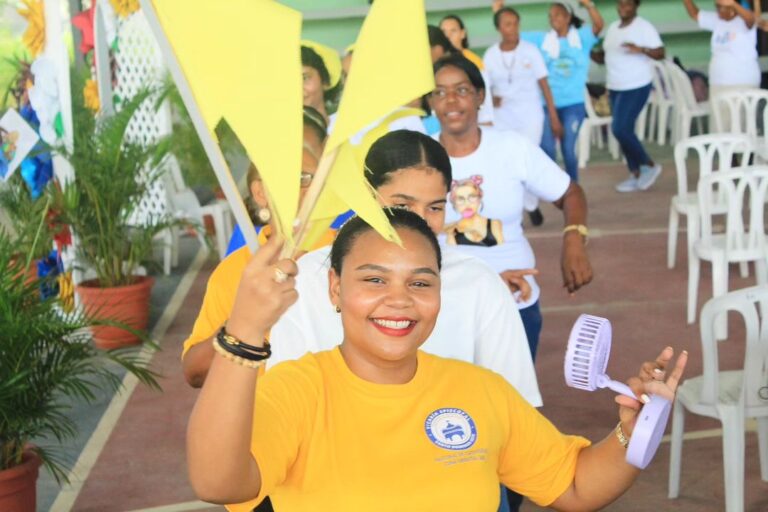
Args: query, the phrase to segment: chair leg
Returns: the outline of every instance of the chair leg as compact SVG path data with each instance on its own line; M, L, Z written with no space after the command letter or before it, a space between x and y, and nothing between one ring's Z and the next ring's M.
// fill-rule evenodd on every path
M585 168L588 160L589 160L590 146L590 141L592 129L590 125L585 122L580 129L577 142L578 152L578 165L579 169Z
M757 427L759 451L760 460L761 476L761 480L768 482L768 417L757 418Z
M669 109L666 105L659 107L659 111L657 127L657 139L659 145L666 145L667 130L668 124Z
M712 283L713 297L719 297L725 295L728 290L729 267L725 255L714 253L712 261ZM727 318L728 312L722 312L717 317L715 321L715 336L717 340L723 340L727 338L728 328Z
M679 214L674 206L670 206L670 211L668 229L668 240L667 263L668 269L673 269L675 265L677 239L679 224Z
M611 154L614 160L618 160L620 157L620 150L619 146L618 141L613 134L608 126L608 147Z
M685 409L681 402L678 400L674 402L673 411L670 450L670 459L668 489L668 498L673 499L679 496L680 479L685 413Z
M737 407L733 407L732 411L721 411L721 418L723 429L723 439L724 471L726 512L743 512L744 492L744 463L745 439L743 411L739 411Z
M172 270L173 250L173 236L171 231L175 228L167 228L163 233L162 239L163 247L163 271L164 275L170 275Z
M696 319L698 287L700 276L700 261L695 251L689 251L688 256L688 283L687 318L688 324L693 324Z
M179 234L178 229L172 229L171 232L172 241L171 245L172 263L172 267L177 267L179 264L179 243L180 238Z

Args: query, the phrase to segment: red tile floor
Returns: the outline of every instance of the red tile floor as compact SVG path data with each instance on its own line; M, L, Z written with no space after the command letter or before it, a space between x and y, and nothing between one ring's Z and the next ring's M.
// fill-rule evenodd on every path
M526 228L536 253L541 274L544 327L536 368L545 403L542 411L562 430L597 439L607 435L618 419L611 391L591 393L566 388L562 378L562 364L568 332L574 320L582 311L610 318L614 328L614 344L608 373L621 380L633 374L640 361L653 358L666 344L691 351L688 375L698 375L702 369L697 326L685 323L686 267L683 236L679 239L677 265L672 271L666 268L666 233L669 199L676 185L671 161L663 160L665 169L657 185L649 191L622 195L613 191L614 184L626 178L621 164L596 164L582 173L582 183L589 197L591 238L588 248L595 274L594 282L571 298L562 288L559 266L562 216L552 205L542 205L546 223L540 228ZM66 489L52 509L79 512L220 510L197 501L187 482L184 451L185 424L196 395L182 380L179 362L180 347L195 318L213 263L208 261L197 274L190 274L191 286L162 339L163 351L155 355L155 364L165 375L162 394L139 387L133 391L113 428L100 428L96 434L107 439L100 450L85 450L95 463L80 488ZM703 512L724 510L724 490L719 423L688 415L685 433L699 433L684 444L680 499L667 500L668 442L663 443L654 462L642 473L634 487L606 510L623 512L676 510ZM768 483L760 481L755 432L747 432L745 507L749 512L768 511ZM721 362L730 367L738 366L742 355L740 342L721 346ZM703 265L700 304L711 294L708 265ZM731 272L731 289L753 284L753 278L743 279ZM732 333L737 340L742 327L731 321ZM540 510L527 503L523 510Z

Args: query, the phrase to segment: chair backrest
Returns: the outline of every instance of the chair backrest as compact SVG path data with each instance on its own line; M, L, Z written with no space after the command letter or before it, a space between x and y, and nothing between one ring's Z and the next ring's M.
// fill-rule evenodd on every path
M201 205L195 193L186 184L182 175L178 161L174 155L168 154L161 164L164 168L163 177L164 187L166 190L166 198L168 205L168 211L177 218L193 219L202 222L202 214Z
M729 261L745 261L755 259L758 255L767 256L766 249L764 225L764 208L768 193L768 166L749 166L710 174L700 178L697 191L701 225L701 236L703 243L708 245L712 243L713 231L712 216L724 214L721 205L725 205L726 225L726 256ZM747 226L743 224L747 213Z
M671 101L673 100L673 93L671 81L671 78L667 70L665 65L661 62L654 60L652 61L653 69L652 83L653 89L660 98Z
M754 151L753 141L748 136L740 134L707 134L695 136L681 140L675 144L674 154L678 188L677 195L683 195L696 188L699 178L717 171L728 170L732 168L733 157L741 154L741 162L745 163L749 161ZM687 165L688 157L690 151L694 151L698 159L698 176L689 190Z
M748 417L759 415L768 415L768 362L768 321L766 315L768 300L768 285L760 285L730 292L724 295L710 299L702 309L700 323L703 364L703 384L701 395L701 402L713 405L717 404L719 395L719 377L718 342L715 335L715 320L720 314L730 311L737 312L743 317L746 331L746 342L740 401L743 401Z
M591 96L587 88L585 86L584 93L584 101L586 113L588 118L594 119L598 117L594 109L594 105L593 105Z
M677 106L681 106L690 110L696 108L697 104L691 81L687 73L671 61L663 61L662 65L664 66L670 78L674 100Z
M710 100L714 120L715 130L720 133L742 133L755 138L760 134L758 123L763 119L768 102L768 91L757 89L742 89L740 90L726 91L713 95Z

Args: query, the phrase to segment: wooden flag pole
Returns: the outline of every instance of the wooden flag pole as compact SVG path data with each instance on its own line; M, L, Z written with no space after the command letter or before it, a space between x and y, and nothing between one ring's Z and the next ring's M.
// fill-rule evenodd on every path
M255 229L219 146L210 133L197 104L181 67L163 30L153 6L151 0L140 0L140 4L149 26L153 33L169 70L200 139L206 154L213 168L221 187L244 237L247 245L252 253L256 252L259 246Z
M328 177L338 154L339 148L338 146L322 156L309 188L299 209L296 221L299 230L294 235L295 242L292 247L284 246L281 255L281 259L290 257L295 260L308 231L310 217L315 208L327 182Z

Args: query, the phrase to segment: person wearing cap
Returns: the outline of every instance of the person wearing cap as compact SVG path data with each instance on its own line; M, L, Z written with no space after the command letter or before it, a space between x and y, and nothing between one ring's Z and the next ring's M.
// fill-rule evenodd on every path
M544 123L541 147L556 162L556 145L559 138L566 171L573 181L578 181L578 162L576 154L576 144L579 130L586 113L584 102L585 90L590 62L590 51L597 41L597 37L604 25L603 19L592 0L580 0L581 5L586 8L592 25L585 25L582 19L575 15L573 7L568 0L563 0L551 4L549 11L549 20L551 29L547 31L523 32L520 36L540 48L548 73L548 81L552 94L557 116L562 126L562 137L556 137L548 116L544 116Z
M342 73L341 61L337 52L333 49L324 45L311 41L303 40L301 44L301 53L303 88L303 105L312 107L322 114L328 123L329 115L326 103L333 100L339 86Z

